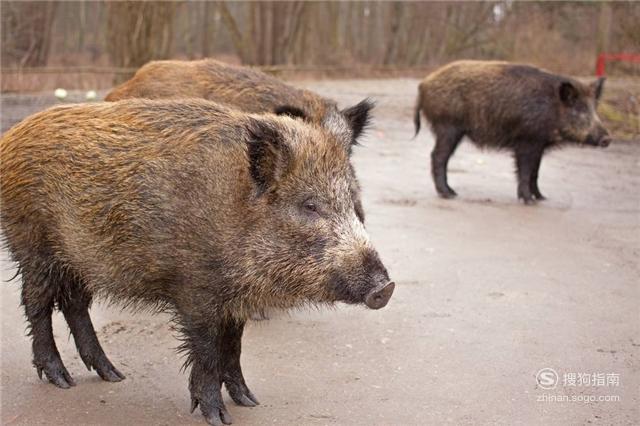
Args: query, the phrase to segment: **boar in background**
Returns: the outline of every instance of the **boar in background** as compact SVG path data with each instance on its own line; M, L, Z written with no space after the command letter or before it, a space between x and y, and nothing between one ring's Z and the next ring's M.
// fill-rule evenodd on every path
M416 136L420 129L421 112L430 124L436 140L431 156L431 168L436 190L442 198L452 198L458 194L447 183L447 166L449 159L464 136L479 147L513 151L517 172L517 195L526 205L545 198L538 187L538 175L542 157L547 150L567 144L574 144L605 147L611 142L610 136L597 115L596 108L603 89L603 77L587 85L572 78L547 72L532 66L490 61L457 61L442 67L426 77L419 85L414 121Z

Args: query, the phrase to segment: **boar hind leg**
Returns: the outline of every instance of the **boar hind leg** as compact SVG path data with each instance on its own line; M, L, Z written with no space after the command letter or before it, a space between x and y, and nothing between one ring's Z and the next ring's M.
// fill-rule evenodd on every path
M245 321L230 321L224 326L222 345L222 353L223 369L222 378L229 393L234 402L239 405L252 407L260 404L257 399L246 385L241 368L240 362L241 348L241 342Z
M25 309L25 314L30 326L30 333L32 337L33 363L41 379L43 371L49 381L59 387L65 389L75 385L74 381L65 367L55 344L52 327L52 314L56 296L58 292L58 280L60 276L60 270L54 266L48 260L40 264L49 266L43 268L20 261L23 282L22 287L22 303Z
M431 154L431 161L432 175L436 190L441 197L446 198L453 198L458 194L448 185L447 176L447 167L449 159L457 147L464 134L463 132L454 126L448 125L438 125L433 127L436 138L436 143Z
M538 175L542 157L540 154L536 159L532 172L531 176L530 185L530 189L532 194L535 199L540 200L545 200L546 198L540 191L538 185Z
M199 406L202 413L209 424L216 426L233 423L222 399L221 388L223 380L222 338L223 334L220 324L198 325L194 322L182 319L182 330L184 334L184 342L181 349L187 352L187 357L186 365L191 365L189 388L191 396L191 413Z
M518 199L522 199L525 204L530 204L534 203L534 195L532 191L531 183L534 175L534 171L539 167L541 153L533 152L520 152L516 151L515 155L518 181L518 189L517 191Z
M88 311L92 298L89 292L85 290L79 280L74 278L65 283L69 285L68 292L68 296L61 300L59 304L73 336L76 346L81 358L86 366L88 370L94 369L103 380L111 382L117 382L122 380L126 377L116 369L111 363L105 354L98 340Z

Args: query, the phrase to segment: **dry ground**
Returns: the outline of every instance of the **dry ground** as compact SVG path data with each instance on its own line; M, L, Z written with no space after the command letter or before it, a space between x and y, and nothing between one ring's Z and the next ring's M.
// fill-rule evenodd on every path
M541 167L541 189L550 199L531 208L517 203L512 161L506 154L481 152L464 142L451 162L450 182L460 195L455 201L436 198L428 171L428 154L434 142L426 130L413 142L412 111L417 80L312 81L302 84L347 105L369 95L378 101L375 124L363 146L355 150L354 161L363 186L368 229L398 286L389 306L379 312L350 307L314 312L298 312L248 326L244 343L243 364L247 381L263 405L250 409L236 406L224 395L236 424L369 424L639 424L640 371L639 261L640 247L640 143L615 143L606 150L569 148L551 153ZM82 366L62 318L56 315L54 329L62 356L79 386L64 391L40 381L30 363L30 345L19 306L19 284L15 282L0 286L2 323L1 350L1 423L5 425L63 424L159 424L202 425L200 413L190 414L186 375L180 372L181 359L171 349L179 344L168 328L167 316L123 313L115 307L95 306L92 315L106 352L128 379L118 384L105 383ZM45 106L51 98L3 98L3 126ZM618 374L619 386L564 386L563 376L572 373ZM545 367L556 369L560 381L554 389L544 390L536 383L536 372ZM549 402L549 398L596 398L610 395L620 399L615 402ZM13 275L12 265L6 261L1 265L3 279Z

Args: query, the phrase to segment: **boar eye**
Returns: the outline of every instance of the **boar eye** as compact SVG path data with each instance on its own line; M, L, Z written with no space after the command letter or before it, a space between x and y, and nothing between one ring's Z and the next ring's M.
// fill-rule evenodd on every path
M308 200L303 203L303 207L308 211L317 213L317 206L313 201L309 200Z
M319 217L319 209L317 204L312 200L307 200L302 203L302 207L305 213L315 217Z

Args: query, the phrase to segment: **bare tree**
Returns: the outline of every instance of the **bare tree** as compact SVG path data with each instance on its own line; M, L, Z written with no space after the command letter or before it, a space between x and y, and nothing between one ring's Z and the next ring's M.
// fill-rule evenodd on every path
M142 2L132 1L125 2L107 2L107 47L112 63L117 66L127 68L136 68L153 59L169 58L172 39L173 19L177 4L173 2L149 1ZM131 74L117 74L114 83L119 83L130 78Z
M136 68L150 60L174 56L190 58L235 55L242 63L267 66L289 64L306 66L350 68L383 65L388 67L433 66L460 58L499 59L528 62L566 73L592 72L597 52L636 52L640 43L640 2L514 2L510 0L495 0L491 2L385 2L368 0L355 2L301 1L212 1L192 2L136 1L24 2L3 0L0 8L2 19L2 59L4 67L58 65L114 65L118 67ZM638 73L638 65L617 63L612 68L627 73ZM123 73L117 81L127 78Z
M50 50L52 29L58 5L54 2L37 1L39 2L2 2L2 63L14 63L22 67L46 66Z

